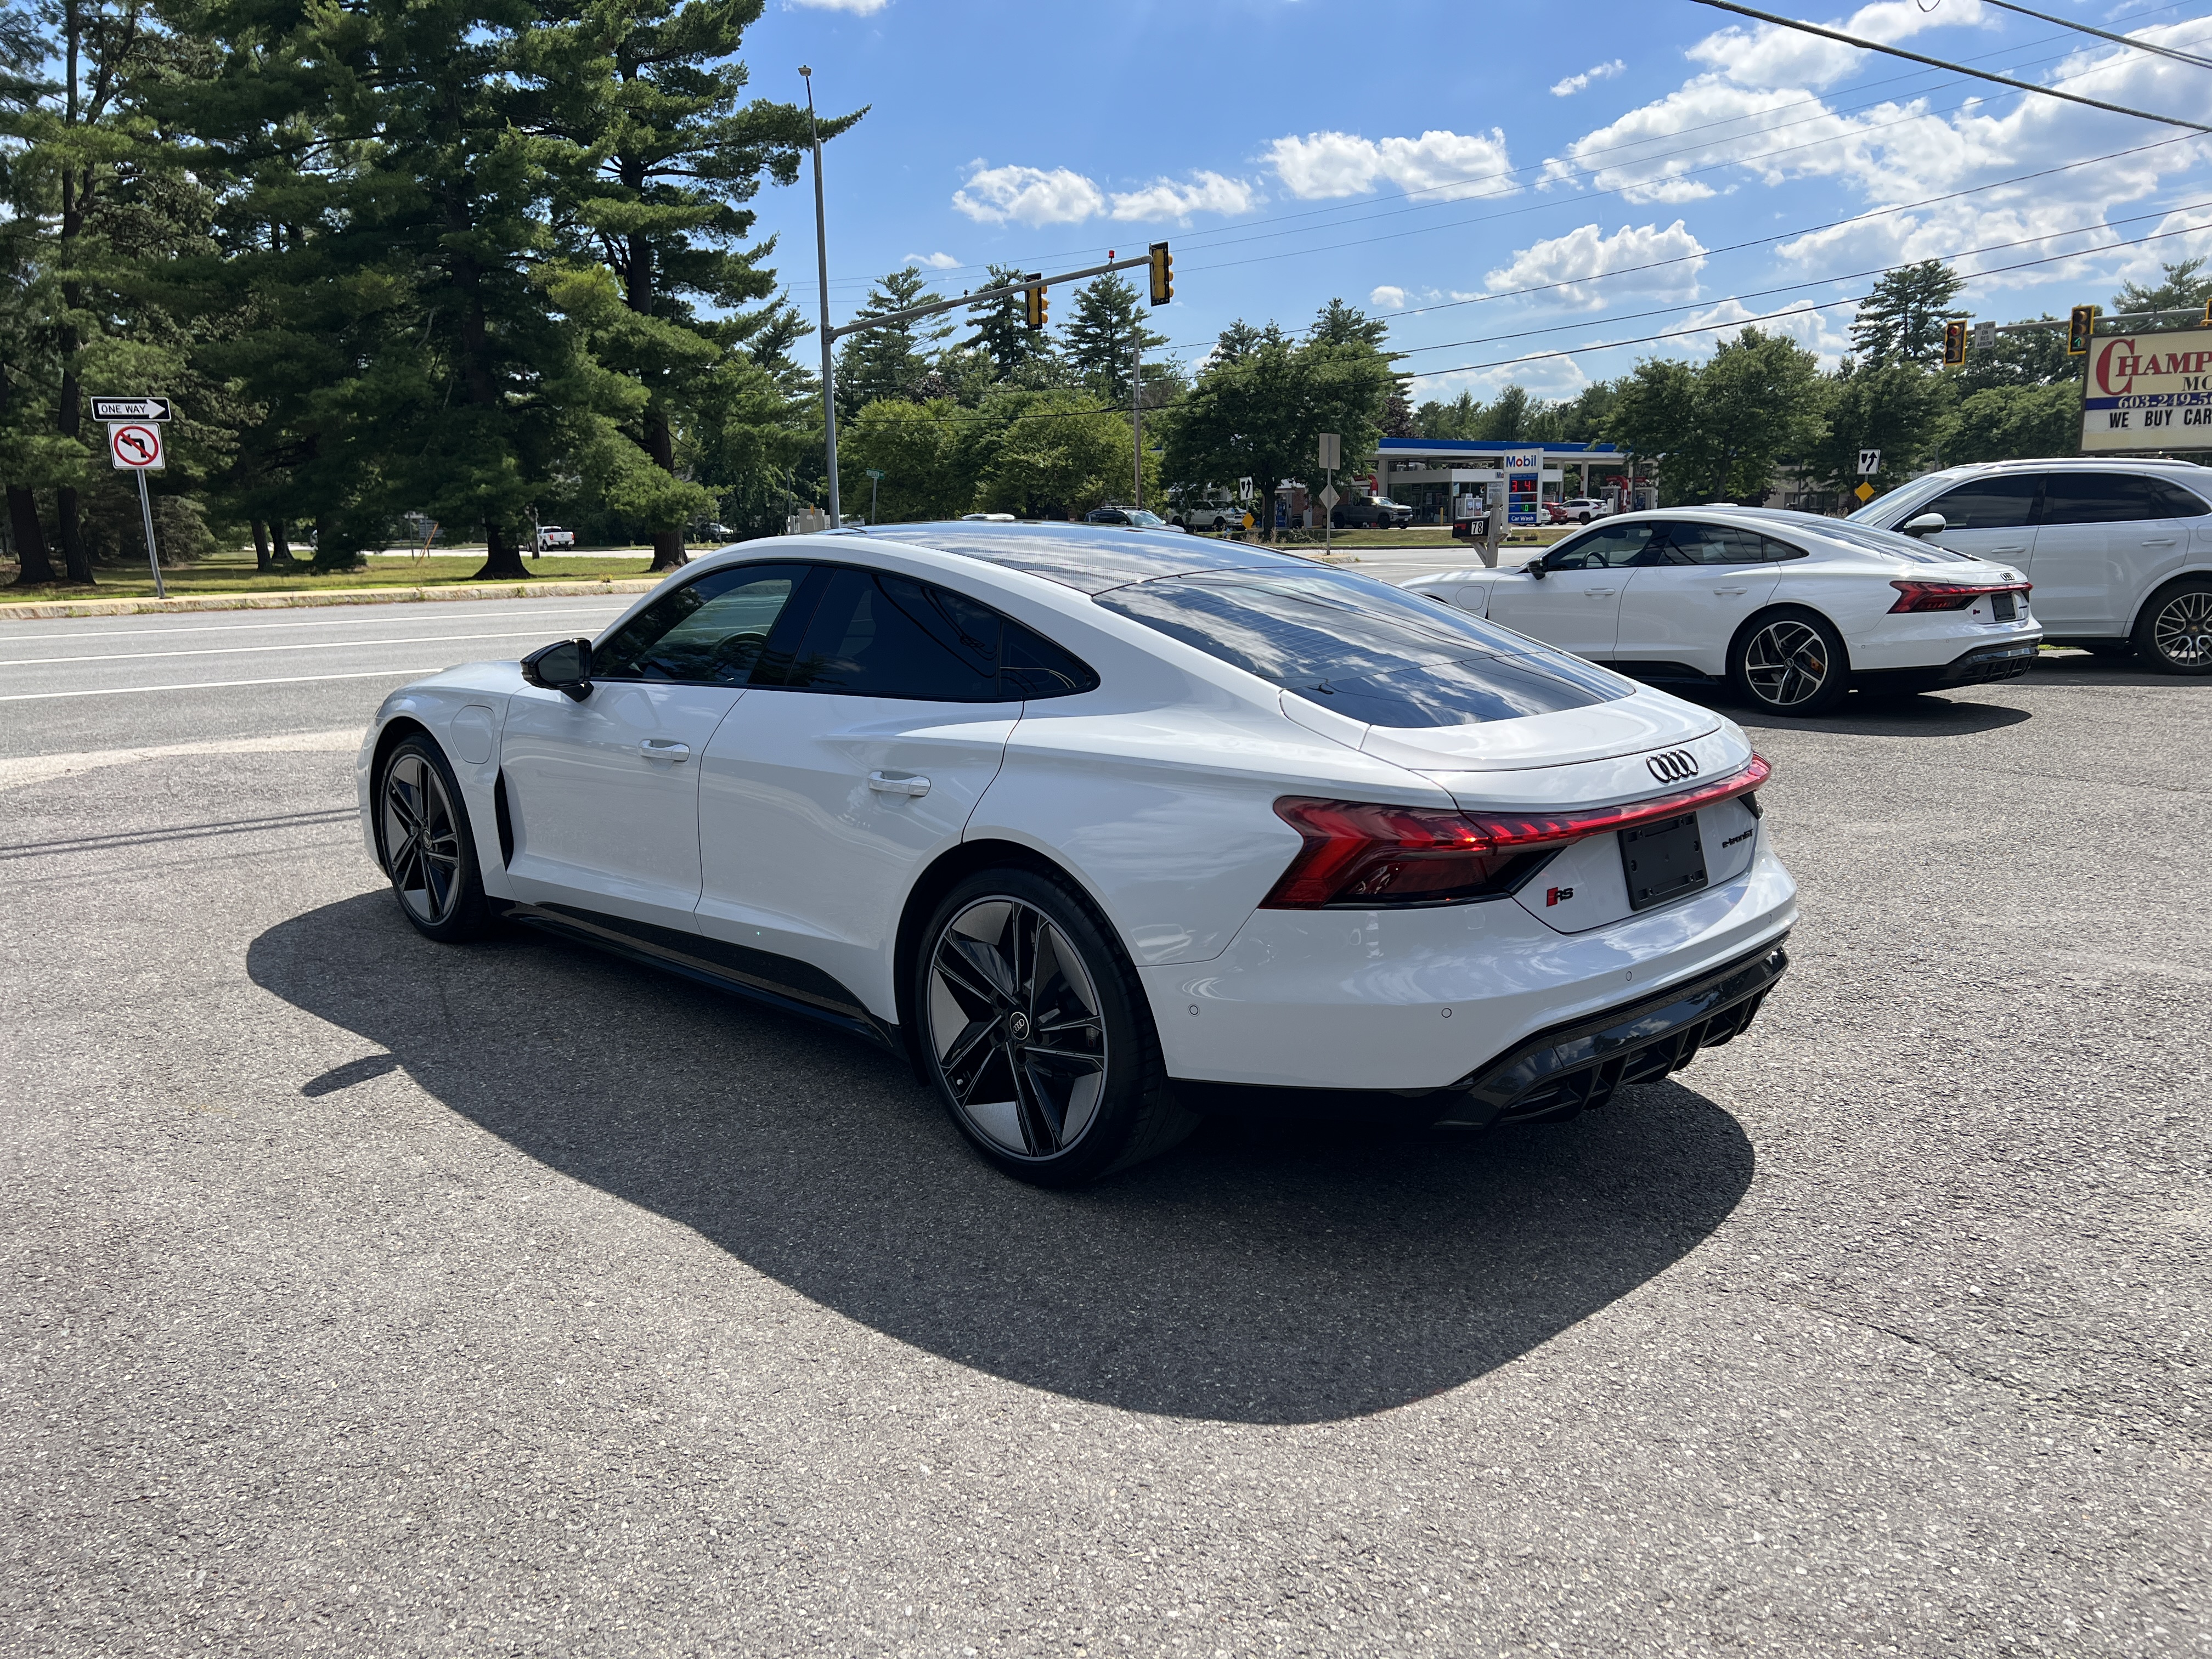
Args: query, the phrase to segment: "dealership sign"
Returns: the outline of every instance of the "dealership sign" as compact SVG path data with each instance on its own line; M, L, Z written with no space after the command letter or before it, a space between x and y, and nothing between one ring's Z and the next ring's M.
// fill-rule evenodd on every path
M2193 330L2098 337L2094 342L2084 386L2081 449L2084 453L2212 448L2212 332Z

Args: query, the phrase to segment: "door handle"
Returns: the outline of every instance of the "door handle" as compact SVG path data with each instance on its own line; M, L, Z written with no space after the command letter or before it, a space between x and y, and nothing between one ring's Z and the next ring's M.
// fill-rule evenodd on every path
M1717 595L1731 596L1742 595L1747 592L1747 586L1717 587L1714 591Z
M2142 542L2141 545L2154 547L2176 545L2178 538L2146 538Z
M1994 544L1986 550L1990 552L2008 554L2026 551L2026 544Z
M919 798L926 795L932 787L931 780L925 776L896 775L882 771L875 771L868 774L867 783L871 789L881 793Z
M1592 587L1584 590L1588 597L1610 597L1617 592L1619 589L1613 587L1606 587L1602 588Z
M689 745L672 739L648 738L640 741L639 752L647 760L663 760L673 763L682 763L688 760L691 752Z

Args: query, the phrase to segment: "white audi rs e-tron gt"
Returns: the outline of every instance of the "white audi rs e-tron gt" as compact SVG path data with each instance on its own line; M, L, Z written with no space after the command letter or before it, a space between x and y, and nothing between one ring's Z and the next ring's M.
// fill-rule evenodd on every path
M1770 846L1756 792L1769 773L1734 723L1427 598L1294 556L1150 531L964 522L843 531L736 545L687 566L599 636L426 678L386 699L359 754L363 828L409 921L434 940L462 941L503 916L841 1026L909 1055L985 1158L1033 1182L1079 1182L1164 1148L1206 1111L1347 1114L1476 1125L1573 1113L1741 1031L1784 969L1795 887Z

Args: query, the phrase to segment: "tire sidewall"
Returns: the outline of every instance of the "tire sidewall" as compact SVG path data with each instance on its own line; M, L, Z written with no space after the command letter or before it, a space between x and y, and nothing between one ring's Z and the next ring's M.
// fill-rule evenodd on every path
M1763 714L1783 718L1806 718L1830 713L1841 703L1850 685L1849 653L1838 630L1820 613L1800 606L1782 606L1761 612L1746 623L1731 643L1728 657L1728 678L1735 694ZM1836 669L1820 691L1808 702L1788 708L1778 708L1759 696L1748 679L1746 665L1750 642L1768 626L1780 621L1798 621L1820 631L1828 647Z
M909 987L917 1060L955 1125L980 1156L1004 1173L1032 1184L1057 1187L1083 1184L1111 1170L1127 1146L1150 1090L1157 1085L1157 1036L1127 957L1064 883L1026 868L1001 868L981 872L959 882L938 902L921 936ZM972 1125L958 1105L942 1073L929 1021L930 975L938 942L951 921L978 902L994 898L1018 899L1043 913L1079 952L1099 1000L1109 1056L1107 1080L1091 1123L1074 1146L1047 1159L1012 1154Z
M472 825L459 781L438 744L419 732L400 740L386 753L376 774L372 810L380 859L385 866L395 904L407 921L423 935L442 943L461 943L480 936L488 924L489 908L483 885ZM385 844L384 793L392 769L410 753L420 755L438 775L454 815L460 853L458 877L461 896L448 916L440 923L426 923L409 907L391 872L390 850Z

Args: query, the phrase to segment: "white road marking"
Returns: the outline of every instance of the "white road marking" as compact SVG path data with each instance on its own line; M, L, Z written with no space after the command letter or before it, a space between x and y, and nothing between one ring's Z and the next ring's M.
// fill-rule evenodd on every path
M0 758L0 790L102 768L179 757L280 752L350 752L359 750L365 728L346 727L322 731L234 738L201 740L147 747L73 752L15 758Z
M202 682L161 685L99 688L35 693L0 694L0 702L40 700L96 696L204 690L349 680L368 678L416 678L444 672L439 667L410 667L362 672L217 682Z
M326 620L289 620L298 616L298 611L276 613L289 619L259 623L211 623L196 627L166 627L86 630L67 634L64 637L101 639L176 634L195 635L220 631L308 628L365 627L386 624L390 616L389 606L354 607L375 613ZM571 616L585 607L611 607L611 615L627 608L630 596L591 596L575 600L574 607L503 613L508 618L544 616ZM57 619L46 625L42 631L21 635L0 635L0 642L49 641L63 632L56 623L93 619ZM469 620L462 615L451 618L457 623ZM0 606L0 620L4 620L4 606Z
M0 668L188 657L215 654L240 654L312 649L327 651L405 643L437 643L536 637L541 630L522 629L501 632L308 642L256 647L216 647L0 660Z

